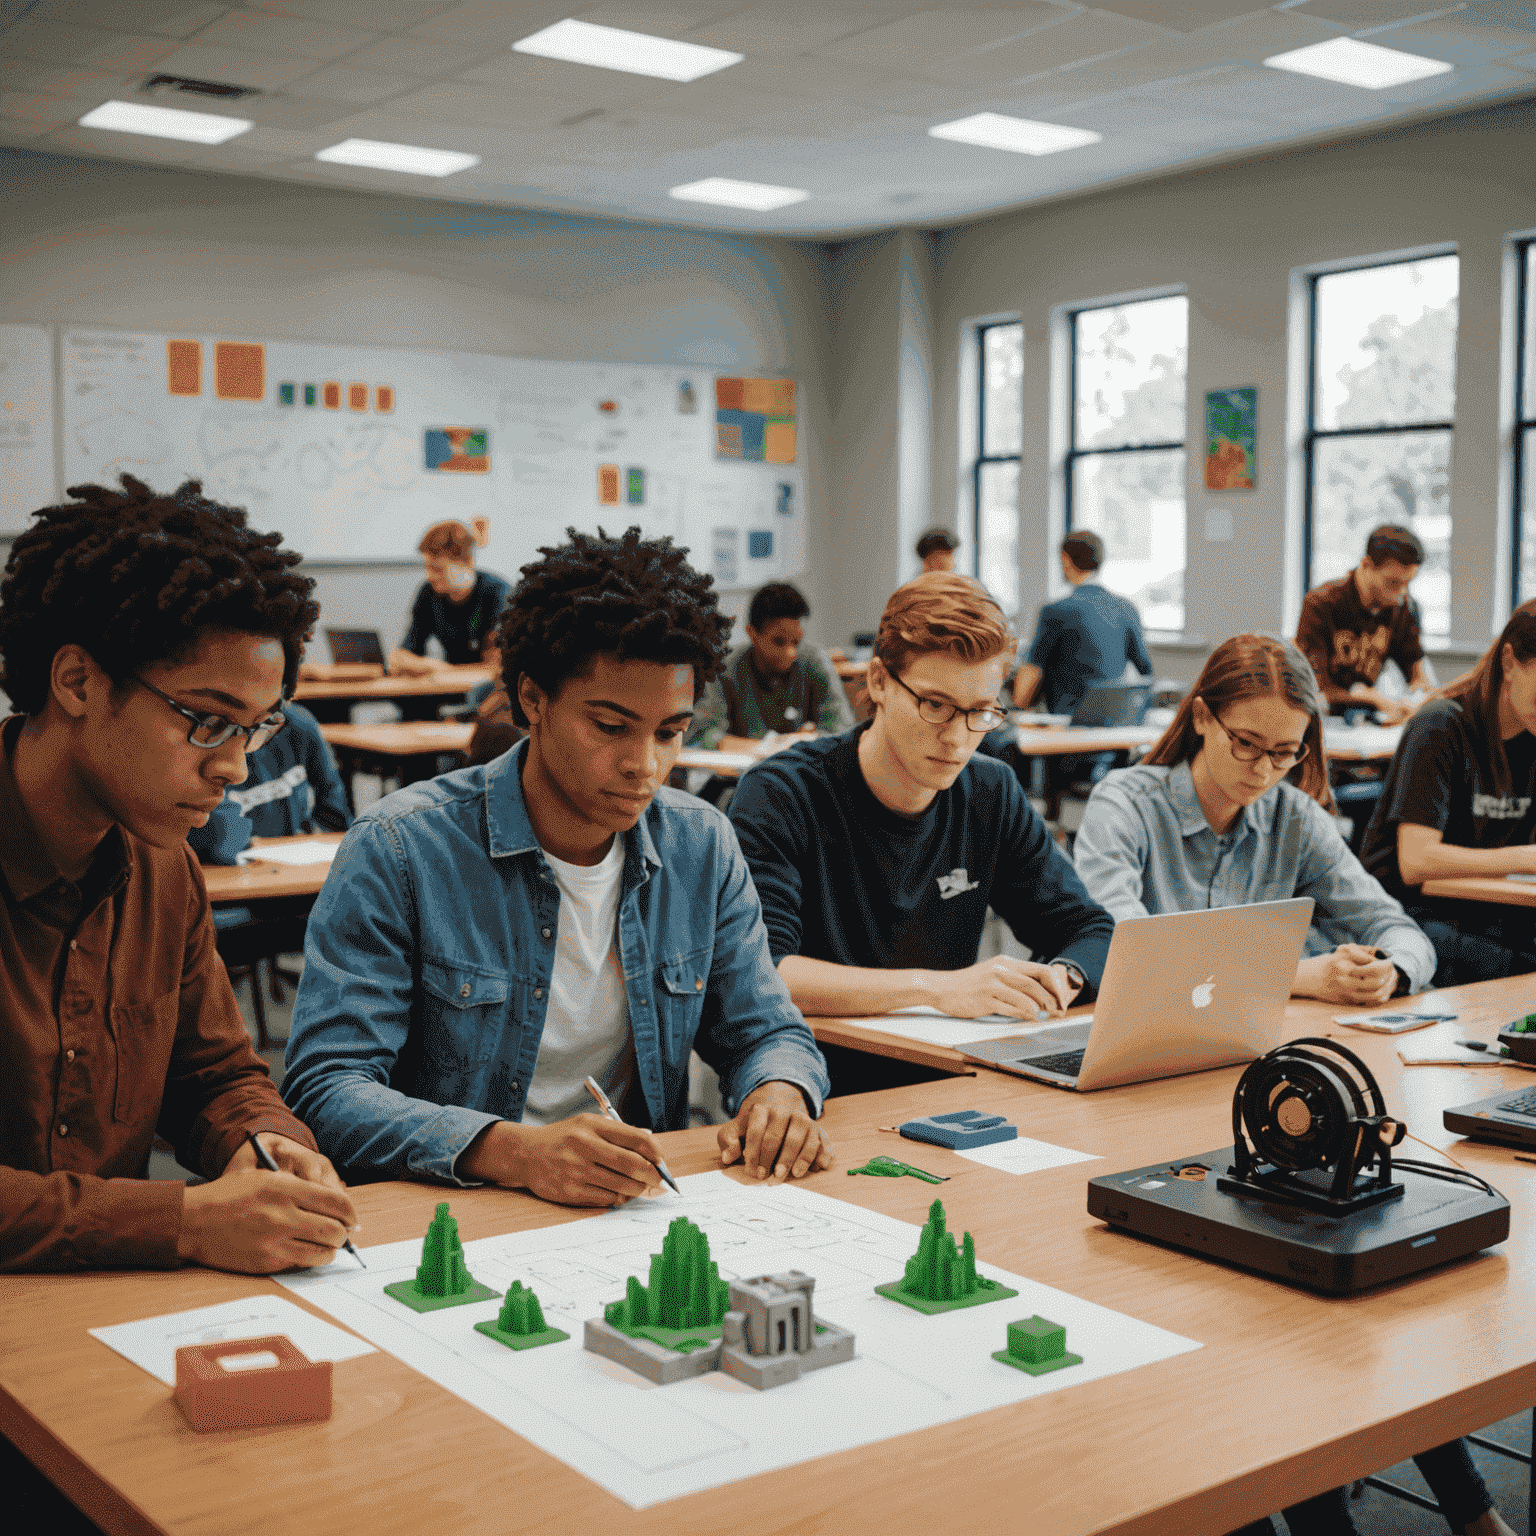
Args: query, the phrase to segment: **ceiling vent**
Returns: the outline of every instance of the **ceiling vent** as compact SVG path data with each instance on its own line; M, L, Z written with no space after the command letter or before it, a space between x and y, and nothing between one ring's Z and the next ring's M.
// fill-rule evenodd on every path
M260 88L182 77L161 73L148 77L141 88L144 93L154 95L188 95L226 101L236 101L262 94Z

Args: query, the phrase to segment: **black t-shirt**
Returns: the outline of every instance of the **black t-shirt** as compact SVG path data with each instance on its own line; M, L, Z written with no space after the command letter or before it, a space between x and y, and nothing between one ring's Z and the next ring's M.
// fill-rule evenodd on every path
M977 755L925 812L912 818L889 810L870 791L858 763L858 740L867 723L841 735L815 739L777 753L744 775L728 809L760 896L774 962L793 954L861 968L952 970L974 965L989 904L1039 960L1070 959L1087 977L1086 1001L1097 990L1113 929L1113 918L1092 899L1026 799L1010 767Z
M469 598L464 603L455 603L437 593L426 582L421 585L413 602L410 625L401 647L418 655L425 654L427 638L435 636L442 642L448 663L459 665L479 662L483 642L493 633L511 589L503 578L485 571L477 571Z
M1437 699L1423 706L1405 725L1403 735L1384 780L1381 798L1365 837L1361 861L1391 894L1406 902L1422 900L1417 889L1404 886L1399 875L1396 847L1398 824L1407 823L1440 830L1445 844L1473 848L1499 848L1531 843L1536 828L1536 738L1524 730L1503 744L1510 768L1510 794L1496 793L1488 743L1478 725L1457 700Z

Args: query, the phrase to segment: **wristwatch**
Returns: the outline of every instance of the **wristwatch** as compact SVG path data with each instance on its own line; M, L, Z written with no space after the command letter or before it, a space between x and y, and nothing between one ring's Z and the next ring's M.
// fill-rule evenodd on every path
M1086 985L1086 975L1076 964L1067 960L1059 959L1050 963L1066 970L1074 985L1076 991L1080 992Z

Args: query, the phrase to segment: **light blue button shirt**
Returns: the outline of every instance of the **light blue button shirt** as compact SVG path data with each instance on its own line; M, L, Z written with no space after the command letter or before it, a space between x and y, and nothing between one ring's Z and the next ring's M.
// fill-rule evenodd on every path
M454 1160L490 1122L520 1119L538 1056L556 950L560 891L533 832L519 779L526 741L489 764L453 772L386 797L361 816L343 842L308 923L303 978L295 1004L283 1093L336 1165L361 1178L426 1176L455 1181ZM829 1086L824 1059L771 960L759 902L734 832L720 811L693 796L663 788L626 838L617 934L636 1055L636 1079L657 1130L687 1126L689 1051L695 1047L720 1073L728 1111L765 1081L785 1081L801 1087L815 1115Z
M1284 781L1242 810L1225 835L1218 835L1208 822L1196 792L1188 762L1172 767L1139 765L1109 773L1093 790L1075 841L1074 864L1090 895L1116 918L1240 905L1303 896L1315 900L1314 918L1305 953L1319 954L1346 942L1381 949L1403 970L1414 993L1428 987L1436 967L1435 951L1424 933L1349 851L1331 817L1301 789Z

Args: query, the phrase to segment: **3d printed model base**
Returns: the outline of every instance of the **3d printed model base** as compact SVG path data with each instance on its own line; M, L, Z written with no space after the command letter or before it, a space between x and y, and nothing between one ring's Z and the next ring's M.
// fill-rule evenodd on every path
M1081 1363L1083 1357L1065 1351L1065 1328L1036 1315L1008 1324L1008 1349L992 1353L993 1359L1036 1376Z
M569 1339L569 1335L562 1330L546 1326L538 1299L531 1289L514 1280L508 1290L497 1318L474 1324L475 1330L514 1350L526 1350Z
M918 1251L907 1263L904 1278L875 1287L878 1293L929 1315L956 1310L1016 1296L1018 1292L976 1274L974 1242L968 1231L958 1251L952 1235L947 1232L943 1202L935 1199L921 1233Z
M909 1139L929 1142L955 1150L967 1149L1017 1139L1017 1127L998 1114L972 1110L964 1110L909 1120L899 1127L900 1134Z
M244 1428L328 1419L332 1412L332 1361L312 1362L284 1335L179 1347L175 1355L176 1379L175 1398L192 1429L199 1431Z
M419 1313L496 1298L500 1293L473 1280L467 1271L456 1221L450 1215L448 1202L438 1204L424 1239L422 1259L415 1280L390 1283L384 1287L385 1293Z

